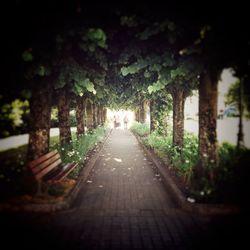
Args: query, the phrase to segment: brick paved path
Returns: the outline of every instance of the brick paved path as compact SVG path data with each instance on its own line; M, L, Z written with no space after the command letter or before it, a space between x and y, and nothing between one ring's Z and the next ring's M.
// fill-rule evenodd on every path
M12 217L12 221L5 225L5 230L9 230L10 234L14 234L13 224L20 244L26 249L32 248L32 244L36 245L35 249L47 247L49 243L49 249L92 249L210 249L216 249L217 243L213 242L215 236L222 240L223 234L213 233L214 227L208 227L208 222L194 214L189 214L179 209L174 203L165 189L160 177L149 160L145 155L134 136L127 130L113 130L103 148L94 168L85 184L80 191L75 203L71 209L43 216L31 215L24 217ZM224 239L230 239L230 235L226 235ZM221 240L220 248L224 246ZM223 227L220 232L225 232Z

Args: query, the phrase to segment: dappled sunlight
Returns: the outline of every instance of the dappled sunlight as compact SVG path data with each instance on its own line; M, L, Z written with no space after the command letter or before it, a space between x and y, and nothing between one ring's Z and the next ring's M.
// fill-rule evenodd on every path
M107 161L108 161L112 158L109 157L104 160Z
M122 163L122 159L118 158L113 158L115 161L120 163L121 161Z

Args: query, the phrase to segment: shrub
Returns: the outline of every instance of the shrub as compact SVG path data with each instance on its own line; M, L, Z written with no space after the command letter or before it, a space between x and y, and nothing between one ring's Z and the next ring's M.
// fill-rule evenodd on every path
M54 146L59 152L61 156L62 162L66 164L67 163L74 162L79 163L79 166L78 166L73 170L69 176L70 177L74 179L76 179L77 178L82 167L81 163L85 160L87 153L95 147L98 143L104 139L106 128L102 127L98 127L97 129L89 131L84 135L83 135L78 138L77 139L76 133L72 133L72 140L70 144L66 144L62 146L58 145L58 144Z
M133 122L133 123L130 129L136 134L142 137L149 135L150 131L149 125L147 123L143 124L138 122Z

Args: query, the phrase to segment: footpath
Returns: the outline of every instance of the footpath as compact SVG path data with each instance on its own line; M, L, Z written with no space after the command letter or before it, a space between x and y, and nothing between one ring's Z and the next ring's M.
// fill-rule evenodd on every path
M146 155L133 134L129 130L114 129L106 141L90 174L80 189L72 207L66 210L42 214L34 213L21 214L5 213L0 216L2 233L2 239L6 239L7 249L11 249L16 242L20 248L29 249L120 249L225 249L228 245L239 249L243 241L243 234L238 238L237 233L241 228L238 218L221 217L217 218L210 218L183 211L173 200L165 187L161 177L153 163Z

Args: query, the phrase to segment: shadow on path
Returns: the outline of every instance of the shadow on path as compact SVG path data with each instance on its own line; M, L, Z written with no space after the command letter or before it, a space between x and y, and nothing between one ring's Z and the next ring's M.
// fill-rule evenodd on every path
M11 214L6 213L1 215L1 235L7 245L5 249L11 249L16 245L24 249L127 249L225 249L229 246L233 249L239 249L245 238L240 234L242 225L239 218L229 217L207 218L185 212L179 209L165 189L161 177L156 171L151 161L146 156L133 135L127 130L118 130L113 130L106 142L96 163L88 179L81 189L71 209L51 214Z

